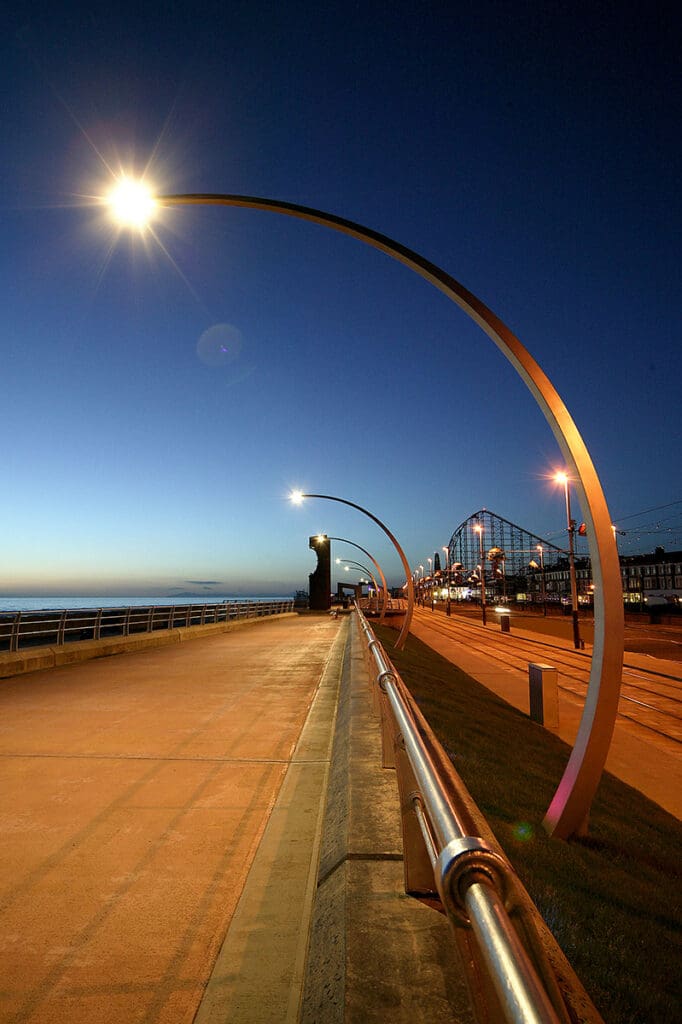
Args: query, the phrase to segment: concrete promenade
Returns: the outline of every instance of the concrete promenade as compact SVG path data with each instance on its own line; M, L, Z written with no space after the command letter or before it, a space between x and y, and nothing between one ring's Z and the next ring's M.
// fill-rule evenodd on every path
M193 1021L257 849L286 779L298 810L286 819L293 841L287 845L289 863L302 860L303 888L287 890L286 877L279 889L292 933L284 939L295 946L289 978L275 968L277 998L299 1003L307 929L301 926L314 877L320 816L343 649L344 623L313 616L266 621L222 635L22 675L0 682L0 763L2 802L0 809L0 1019L6 1024L166 1022L170 1024ZM242 948L242 960L257 961L263 944L252 934ZM317 715L305 749L296 751L302 729L314 708ZM270 1003L272 1021L287 1019ZM242 961L232 962L232 973L242 974ZM251 989L251 1000L269 996Z
M382 769L380 731L373 713L361 640L352 618L292 615L175 643L19 675L0 682L0 1020L5 1024L305 1024L453 1024L472 1024L469 996L447 918L404 892L400 806L394 772Z

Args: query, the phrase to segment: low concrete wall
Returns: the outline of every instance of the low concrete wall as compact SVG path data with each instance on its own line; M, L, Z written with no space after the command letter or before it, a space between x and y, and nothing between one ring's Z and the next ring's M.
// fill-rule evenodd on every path
M294 617L296 612L287 612L278 614L165 630L92 640L78 641L63 645L38 647L12 652L0 652L0 679L101 657L137 652L141 650L192 640L278 619Z
M381 742L379 721L372 710L370 685L355 616L353 617L341 684L318 871L317 886L299 1024L386 1024L453 1024L471 1024L473 1017L466 983L447 918L405 893L400 808L395 772L381 767Z

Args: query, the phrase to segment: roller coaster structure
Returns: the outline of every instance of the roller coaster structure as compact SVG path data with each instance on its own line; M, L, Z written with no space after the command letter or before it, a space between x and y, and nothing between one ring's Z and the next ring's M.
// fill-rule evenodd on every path
M449 541L447 565L451 583L457 586L465 586L471 582L477 583L480 578L481 567L479 534L474 528L480 526L484 552L485 587L488 594L503 597L531 591L537 593L540 589L540 574L566 564L567 551L498 515L488 509L481 509L471 515L455 529Z

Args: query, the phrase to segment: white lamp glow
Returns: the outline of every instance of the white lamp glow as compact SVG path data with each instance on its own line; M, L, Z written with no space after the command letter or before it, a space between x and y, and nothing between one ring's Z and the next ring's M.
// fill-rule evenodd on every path
M144 183L128 178L122 178L108 196L108 201L115 219L122 225L139 229L144 228L153 215L157 205L156 200L151 191Z

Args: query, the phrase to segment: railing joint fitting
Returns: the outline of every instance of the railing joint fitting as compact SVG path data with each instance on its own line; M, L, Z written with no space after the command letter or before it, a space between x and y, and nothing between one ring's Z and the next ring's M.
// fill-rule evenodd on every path
M508 865L505 860L480 837L466 836L449 842L439 854L434 872L439 893L444 906L456 922L469 925L469 916L466 908L465 895L468 888L477 882L486 881L497 892L508 911L513 901L513 886Z
M384 692L386 692L388 682L396 683L397 681L395 673L390 670L385 670L378 674L376 680L380 688Z

